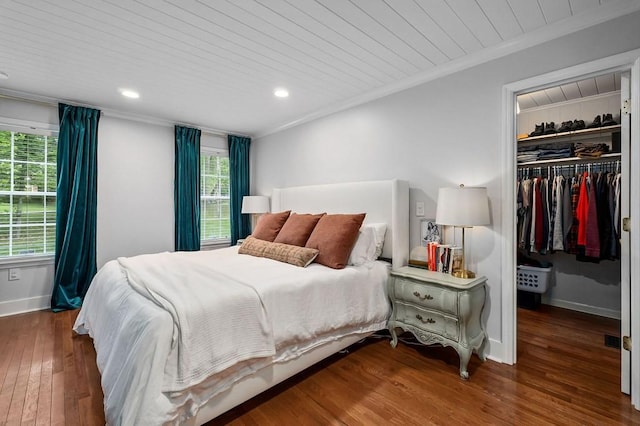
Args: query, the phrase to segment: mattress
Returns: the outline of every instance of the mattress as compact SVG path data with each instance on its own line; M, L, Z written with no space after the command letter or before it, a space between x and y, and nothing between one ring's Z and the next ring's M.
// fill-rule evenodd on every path
M90 287L74 327L77 333L87 333L93 338L104 392L105 416L109 424L178 424L194 416L199 408L221 392L227 390L237 381L270 364L287 362L325 344L347 336L384 329L390 310L385 288L390 266L381 260L338 270L315 264L302 268L268 259L237 254L237 246L218 250L175 254L211 268L211 277L226 277L253 289L263 306L269 331L273 341L273 355L243 359L185 388L167 388L167 376L175 375L175 320L169 311L143 294L130 283L122 262L112 261L100 269ZM231 334L239 341L244 338L244 327L242 323L224 326L222 332ZM171 282L177 287L182 282Z

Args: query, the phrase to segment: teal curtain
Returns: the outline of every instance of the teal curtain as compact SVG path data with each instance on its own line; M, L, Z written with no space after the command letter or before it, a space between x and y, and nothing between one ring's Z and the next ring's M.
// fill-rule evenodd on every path
M200 144L201 130L187 127L175 126L175 172L174 195L175 217L175 251L196 251L200 249Z
M249 195L250 183L250 172L249 157L251 138L232 135L228 135L230 175L230 214L231 244L235 245L238 239L244 238L251 233L250 216L241 214L242 200L245 195Z
M54 286L51 302L51 306L54 312L79 308L93 278L96 273L96 228L97 154L99 110L63 104L59 104L59 129L57 155L57 191L55 267Z

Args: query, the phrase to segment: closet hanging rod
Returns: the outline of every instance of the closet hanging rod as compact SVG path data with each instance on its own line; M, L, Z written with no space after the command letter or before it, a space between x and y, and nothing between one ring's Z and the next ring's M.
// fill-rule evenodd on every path
M578 174L586 172L590 174L593 172L604 172L602 171L620 173L620 160L605 160L607 159L599 161L585 161L578 163L554 165L545 167L532 164L526 167L519 167L517 171L518 173L518 177L541 176L549 177L557 175L567 171L572 174ZM546 174L542 172L546 170Z

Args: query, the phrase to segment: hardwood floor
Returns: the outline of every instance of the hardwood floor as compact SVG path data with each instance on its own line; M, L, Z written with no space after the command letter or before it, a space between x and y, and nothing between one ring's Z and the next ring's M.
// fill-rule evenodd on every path
M100 377L95 362L95 353L92 341L86 336L75 336L71 329L78 311L55 314L48 311L41 311L0 318L0 425L36 424L41 425L96 425L105 424L102 401L103 396L100 384Z
M618 335L618 321L546 306L536 311L519 309L517 366L509 366L490 361L482 363L474 354L469 365L470 379L465 382L458 377L458 356L452 348L425 347L401 343L393 350L385 338L371 338L351 348L348 354L338 354L212 421L208 425L273 425L446 424L563 424L640 424L640 413L631 407L629 397L620 393L619 350L604 346L604 334ZM55 314L45 311L0 318L0 425L37 424L75 425L104 425L102 395L92 342L87 336L75 336L71 329L78 311Z

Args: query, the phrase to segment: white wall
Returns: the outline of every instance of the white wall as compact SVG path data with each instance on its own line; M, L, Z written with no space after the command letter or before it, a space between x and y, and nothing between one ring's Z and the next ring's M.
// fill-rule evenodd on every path
M560 252L552 255L532 255L532 257L542 260L550 261L553 265L549 290L542 297L542 303L613 318L621 319L621 262L617 260L604 260L597 264L577 261L575 255Z
M15 266L20 271L20 279L9 281L9 265L0 265L0 316L9 315L24 312L49 308L53 286L54 269L53 258L48 262L35 266Z
M174 250L174 131L172 127L155 125L104 116L99 122L98 143L98 190L97 213L97 264L98 268L108 261L121 256L130 256L138 254Z
M490 341L489 350L491 355L498 358L502 355L501 294L501 239L514 237L500 235L501 219L501 156L500 147L502 119L501 91L505 84L640 47L640 14L636 13L562 38L351 109L255 140L252 144L253 175L252 180L252 194L269 194L273 187L332 182L395 178L408 179L411 188L410 199L413 214L416 201L424 201L426 216L434 217L438 187L461 184L487 186L490 199L492 226L478 227L467 233L467 242L474 270L487 277L490 290L484 314ZM412 246L418 245L420 218L412 216L410 226Z
M8 98L0 98L0 123L6 124L12 122L12 120L18 120L21 122L30 122L37 123L38 127L54 128L57 129L58 125L58 108L42 103L25 102L19 100L15 100Z

